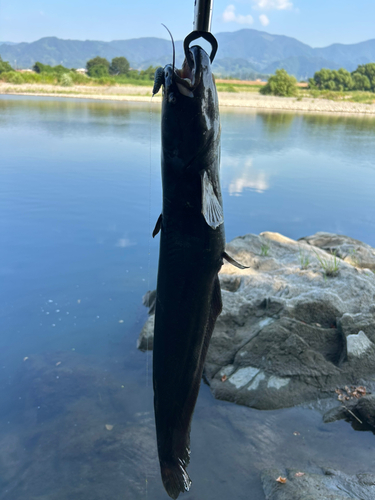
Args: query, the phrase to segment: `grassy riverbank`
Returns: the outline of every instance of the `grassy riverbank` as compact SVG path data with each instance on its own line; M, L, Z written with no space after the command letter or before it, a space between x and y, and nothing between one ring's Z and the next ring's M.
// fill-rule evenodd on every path
M305 87L298 87L298 95L288 98L284 97L264 96L260 94L259 89L263 86L258 82L243 82L218 80L217 87L221 106L275 110L332 113L348 113L375 114L375 95L370 92L339 92L312 90ZM30 83L26 84L16 84L0 82L0 94L48 96L64 97L143 102L149 102L152 95L152 82L140 85L129 84L123 85L100 85L96 84L64 86L53 84ZM153 98L154 103L161 102L161 92Z

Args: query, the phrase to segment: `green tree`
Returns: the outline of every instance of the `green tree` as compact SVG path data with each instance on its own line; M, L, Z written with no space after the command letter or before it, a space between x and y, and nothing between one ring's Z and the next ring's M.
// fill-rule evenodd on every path
M369 78L364 74L362 74L358 72L353 72L352 76L353 84L353 88L356 90L363 91L367 91L371 90L371 84Z
M4 61L2 59L0 55L0 74L4 72L13 71L13 69L9 63L10 62Z
M129 61L124 57L117 57L112 59L111 64L109 68L109 73L112 75L124 75L128 74L130 67Z
M104 77L109 75L107 66L102 65L91 66L89 73L88 71L89 76L95 78L99 78Z
M143 70L140 71L139 75L141 79L152 80L154 80L155 72L157 68L158 67L149 66L147 69Z
M359 86L363 86L368 87L369 84L371 86L365 90L371 90L375 93L375 63L370 63L363 65L359 65L357 69L352 73L352 77L356 82ZM357 88L356 84L356 90L362 90L361 88Z
M60 75L67 73L71 72L70 71L69 69L61 65L56 65L58 66L51 67L52 71L57 74Z
M40 62L36 62L33 66L32 69L37 73L47 72L45 71L48 70L48 65L44 65L44 64Z
M97 75L104 76L105 76L109 74L109 70L110 64L108 60L104 58L98 56L86 62L86 68L89 76L92 77L100 77ZM99 69L93 69L95 68L101 68Z
M316 87L320 89L325 89L329 88L327 83L333 80L332 71L328 69L324 68L314 74L314 79Z
M58 65L53 67L49 65L44 64L40 62L36 62L33 67L32 69L37 73L44 73L55 74L60 75L64 73L69 73L70 70L61 65Z
M337 71L333 72L335 76L335 81L337 90L343 91L347 90L351 90L353 87L353 82L351 74L346 70L346 69L342 68Z
M296 95L297 91L296 85L297 81L295 77L288 74L285 69L278 69L268 80L267 84L260 89L260 93L266 95L284 96L285 97L292 96Z

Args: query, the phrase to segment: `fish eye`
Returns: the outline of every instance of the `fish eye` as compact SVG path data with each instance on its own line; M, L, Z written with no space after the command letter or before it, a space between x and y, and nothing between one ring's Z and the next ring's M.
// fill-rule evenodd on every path
M172 93L171 92L168 98L168 102L172 104L175 104L176 102L176 98L174 94Z

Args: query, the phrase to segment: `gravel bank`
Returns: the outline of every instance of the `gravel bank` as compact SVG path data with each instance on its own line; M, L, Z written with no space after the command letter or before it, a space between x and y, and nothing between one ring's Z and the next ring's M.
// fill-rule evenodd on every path
M218 94L221 106L242 107L246 107L259 109L276 110L284 110L310 112L335 113L375 114L375 104L367 104L344 101L335 101L324 99L303 98L301 101L295 98L290 98L270 96L264 96L258 93L234 93L222 92Z
M344 101L334 101L323 99L304 98L300 100L293 98L287 98L261 95L256 92L243 92L239 93L219 92L220 106L271 110L275 111L290 111L347 114L358 114L375 115L375 104L367 104ZM0 83L0 94L46 96L80 98L103 100L130 101L135 102L150 102L151 96L151 87L127 86L105 87L86 87L82 86L64 87L49 85L41 85L31 84L17 85L5 83ZM152 98L155 103L161 102L161 94Z

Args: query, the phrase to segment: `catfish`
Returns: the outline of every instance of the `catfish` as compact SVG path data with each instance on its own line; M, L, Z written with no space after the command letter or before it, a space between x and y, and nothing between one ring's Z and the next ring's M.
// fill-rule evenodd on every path
M153 359L153 376L154 404L158 452L163 484L169 496L174 499L190 488L191 480L186 470L190 459L190 431L192 418L199 391L207 351L217 318L222 310L222 299L218 274L225 258L240 268L244 268L225 253L224 218L219 176L220 162L220 137L221 131L218 98L209 56L200 46L191 47L180 71L174 67L174 63L158 69L155 75L154 94L163 86L161 126L162 147L161 160L163 199L162 212L156 224L153 235L160 233L160 245L155 312Z

